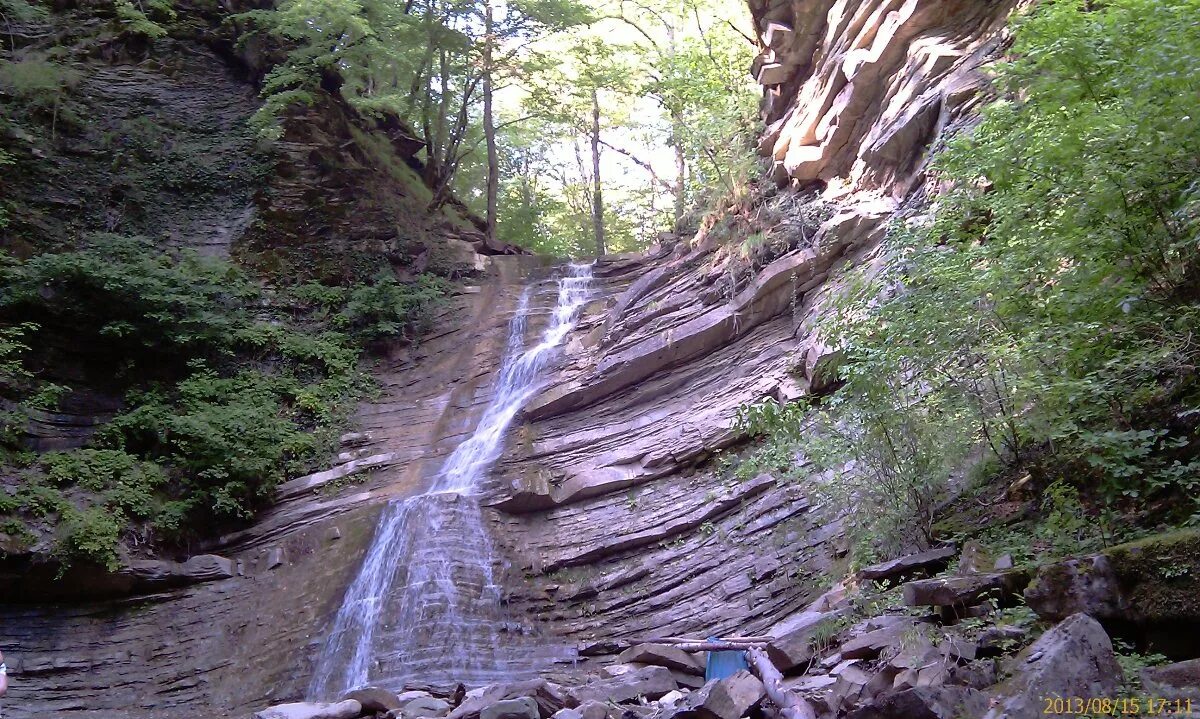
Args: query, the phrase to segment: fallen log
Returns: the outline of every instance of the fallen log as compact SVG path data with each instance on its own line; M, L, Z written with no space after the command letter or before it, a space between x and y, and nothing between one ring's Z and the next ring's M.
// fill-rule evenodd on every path
M784 719L815 719L815 714L807 701L783 689L782 684L782 675L766 654L761 647L753 647L747 650L747 657L751 666L762 681L768 696L775 705L779 707Z

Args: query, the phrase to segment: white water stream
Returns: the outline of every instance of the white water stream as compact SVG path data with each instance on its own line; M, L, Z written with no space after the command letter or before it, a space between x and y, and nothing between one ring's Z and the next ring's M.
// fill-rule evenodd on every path
M539 388L542 373L573 326L589 292L591 265L571 265L569 274L558 280L557 302L552 315L537 344L524 348L531 289L525 289L510 324L507 350L501 366L493 398L474 433L447 458L427 493L386 505L360 571L348 589L317 662L308 695L314 699L336 698L346 691L373 683L399 690L405 680L418 679L424 683L481 682L504 679L529 666L537 657L513 639L524 629L504 616L495 568L498 562L477 495L482 480L503 451L503 438L514 417Z

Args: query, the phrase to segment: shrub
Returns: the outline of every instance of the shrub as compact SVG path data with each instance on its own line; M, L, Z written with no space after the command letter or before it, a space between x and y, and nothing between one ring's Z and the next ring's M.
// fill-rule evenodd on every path
M1200 91L1200 0L1117 0L1094 7L1072 0L1040 2L1018 25L1012 60L997 69L1003 98L988 109L976 129L954 140L934 162L934 171L950 188L928 215L896 223L889 236L893 260L882 274L852 286L821 325L827 341L845 353L841 386L800 442L826 467L854 462L830 487L858 507L850 522L882 548L907 519L922 534L931 503L945 485L948 468L981 444L1003 465L1037 465L1040 477L1069 477L1079 496L1056 489L1045 509L1070 541L1080 541L1074 506L1082 497L1130 503L1174 495L1194 503L1200 475L1195 417L1178 409L1195 406L1200 315L1200 275L1195 244L1200 212L1200 116L1194 100ZM777 412L766 422L776 431L795 432L800 425Z
M30 372L20 359L43 336L69 337L91 357L119 369L127 395L124 410L97 432L88 448L47 454L23 469L11 463L5 470L21 479L17 491L0 502L0 514L34 528L45 520L59 527L53 551L66 563L76 558L112 566L122 542L177 541L247 517L268 503L279 481L316 468L331 454L352 405L365 386L357 367L359 351L347 334L329 329L333 314L302 327L272 309L261 289L229 264L184 253L176 257L155 251L144 240L100 235L84 250L3 263L0 278L7 290L0 298L0 316L37 319L0 332L0 390L16 407L8 439L15 440L25 418L20 408L53 404L65 389ZM375 317L412 318L421 301L397 292Z

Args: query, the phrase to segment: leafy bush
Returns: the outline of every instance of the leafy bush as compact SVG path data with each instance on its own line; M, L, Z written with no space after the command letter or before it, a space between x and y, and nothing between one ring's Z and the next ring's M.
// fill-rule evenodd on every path
M342 399L340 386L306 385L294 377L248 370L224 378L209 370L201 370L180 382L170 395L157 391L140 396L135 408L118 416L99 433L99 442L152 459L174 470L179 482L179 494L198 514L222 520L246 518L268 501L276 485L286 477L312 468L333 446L332 426L335 416L322 416L326 407L336 406Z
M334 287L313 282L306 283L290 289L291 299L312 311L320 319L327 320L335 327L365 340L396 338L413 342L432 325L432 309L442 302L449 288L448 282L434 275L422 273L412 282L401 282L390 276L379 276L370 284L356 284L348 288Z
M101 234L92 236L90 246L80 251L39 255L23 262L8 261L0 270L0 282L7 290L0 298L0 314L35 322L42 332L70 333L114 355L136 359L133 371L168 360L175 363L194 356L230 356L234 351L233 338L251 323L245 302L256 295L256 288L231 265L188 253L176 258L158 251L148 240Z
M0 514L31 527L46 522L58 527L53 551L64 563L78 558L112 566L122 544L176 541L249 516L268 503L278 482L318 467L332 452L353 402L365 387L357 368L359 351L348 335L328 328L335 323L355 326L333 314L300 326L272 308L261 289L229 264L190 255L170 256L135 238L99 236L85 250L5 262L0 269L0 317L36 319L0 331L0 392L16 409L7 425L5 443L15 447L28 406L53 404L65 389L30 371L21 358L48 337L70 338L89 365L101 362L117 371L117 386L127 390L125 409L96 433L89 448L47 454L22 466L11 460L3 471L20 479L16 493L0 496ZM371 322L393 321L411 331L422 302L382 281ZM353 299L354 291L331 289L327 296Z
M1200 473L1195 417L1178 409L1195 406L1200 319L1200 270L1196 242L1200 212L1200 117L1195 100L1200 92L1200 0L1118 0L1098 6L1067 0L1039 3L1017 28L1012 60L997 70L1004 98L986 110L981 123L937 157L933 169L950 189L925 216L915 216L891 228L892 263L882 275L861 283L837 304L822 329L848 359L839 372L845 381L801 443L828 466L853 462L854 470L831 484L862 508L851 519L881 549L892 531L923 527L930 501L945 487L948 470L981 445L1003 464L1032 466L1045 485L1063 476L1084 496L1129 503L1170 494L1195 500ZM1078 530L1072 497L1060 491L1046 508L1068 534ZM798 427L794 418L777 414L766 423L787 434Z
M58 555L68 563L74 558L84 559L103 566L111 571L117 569L120 564L118 551L120 535L123 525L120 515L111 513L100 507L90 507L83 510L68 509L63 515L60 530Z
M129 0L114 0L114 7L118 22L123 30L136 35L140 35L152 40L167 36L167 29L160 23L172 21L177 17L171 0L139 0L136 5Z

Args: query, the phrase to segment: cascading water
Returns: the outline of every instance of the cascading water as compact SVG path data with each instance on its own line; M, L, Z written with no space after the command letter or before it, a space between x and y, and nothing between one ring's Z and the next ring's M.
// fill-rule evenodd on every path
M509 340L493 398L474 433L447 458L427 493L386 506L358 575L348 589L319 658L308 694L317 700L372 683L397 687L416 677L427 683L482 682L504 679L532 666L541 658L530 648L516 646L522 627L502 615L500 588L494 574L497 560L491 539L485 527L477 493L481 481L502 451L502 440L512 419L537 390L540 375L571 328L588 295L591 265L570 265L570 273L558 281L557 303L538 344L523 350L531 289L525 289L509 328Z

